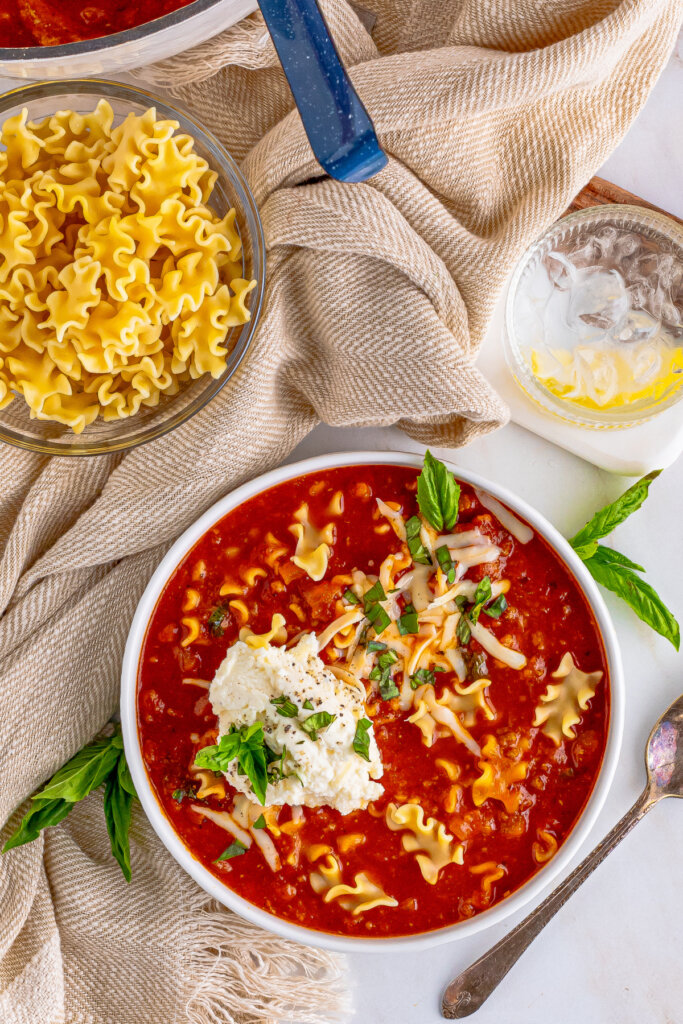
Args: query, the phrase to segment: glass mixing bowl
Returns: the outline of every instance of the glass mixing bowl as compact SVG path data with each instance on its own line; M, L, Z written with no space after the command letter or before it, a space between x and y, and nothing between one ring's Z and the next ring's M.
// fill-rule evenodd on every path
M664 214L629 205L603 205L572 213L550 227L525 253L513 273L506 303L505 358L517 383L532 401L554 416L579 425L600 429L627 427L647 419L677 402L683 395L683 226Z
M228 337L230 352L225 370L216 380L208 374L182 385L175 396L162 395L157 408L141 407L138 413L125 419L105 422L99 418L77 435L70 428L54 422L31 419L28 406L19 394L0 414L0 440L39 453L50 455L94 455L123 450L159 438L186 421L203 407L227 384L246 354L259 320L265 285L265 246L260 217L250 190L238 166L217 140L189 115L145 91L115 82L86 80L69 82L48 82L14 90L0 97L0 123L27 107L30 120L40 120L60 110L69 109L82 113L92 111L100 99L105 99L111 104L117 124L130 112L140 114L151 106L155 106L159 118L176 120L181 131L193 136L196 151L218 175L210 206L221 216L234 207L237 212L236 224L242 240L243 278L257 280L257 286L249 296L250 322L232 329Z

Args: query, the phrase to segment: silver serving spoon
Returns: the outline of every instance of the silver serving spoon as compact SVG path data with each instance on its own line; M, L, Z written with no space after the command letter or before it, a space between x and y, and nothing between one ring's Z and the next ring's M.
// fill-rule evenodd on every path
M683 694L663 714L651 732L646 749L647 785L634 804L602 841L548 897L511 932L463 972L447 988L442 999L442 1015L449 1019L462 1019L476 1012L502 980L538 934L570 897L643 816L663 797L683 797Z

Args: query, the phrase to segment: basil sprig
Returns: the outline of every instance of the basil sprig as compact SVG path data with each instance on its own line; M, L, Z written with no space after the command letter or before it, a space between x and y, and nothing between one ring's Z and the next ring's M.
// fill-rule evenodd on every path
M258 801L264 806L268 777L268 759L265 739L261 722L256 722L251 725L239 728L233 725L229 733L221 736L218 744L205 747L198 751L195 760L195 766L217 772L225 772L236 758L241 773L247 775Z
M43 788L31 798L31 805L16 831L12 834L3 847L2 853L36 839L42 829L59 823L69 814L74 805L104 783L104 812L112 852L128 882L131 878L130 861L129 830L132 802L136 795L125 757L120 729L116 730L111 736L97 739L83 748L51 777Z
M641 620L672 643L677 651L680 647L680 627L675 617L653 588L637 574L644 571L643 567L613 549L597 542L641 507L648 495L650 485L661 471L654 471L644 477L622 494L618 499L601 509L569 542L597 582L614 593L627 603Z
M457 520L460 494L460 488L450 471L427 450L424 459L423 468L417 482L417 496L420 512L433 528L439 532L452 529Z

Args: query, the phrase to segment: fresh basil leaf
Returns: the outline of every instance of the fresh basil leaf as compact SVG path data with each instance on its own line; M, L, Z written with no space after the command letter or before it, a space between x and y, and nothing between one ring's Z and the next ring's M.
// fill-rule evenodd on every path
M78 802L103 783L109 772L117 763L123 745L120 733L116 732L110 737L96 740L82 748L61 768L57 771L37 795L41 800L62 799L72 803Z
M194 763L195 767L207 769L217 772L227 771L230 764L237 756L241 743L241 736L238 730L221 736L218 744L206 746L197 752Z
M387 612L378 604L374 604L369 609L366 614L372 625L378 637L391 624L391 620Z
M497 598L485 607L483 609L484 613L493 618L498 619L508 607L508 603L504 594L500 594Z
M252 828L260 830L266 828L267 826L264 816L261 814L252 825Z
M441 545L436 550L435 554L440 567L446 577L447 583L452 585L455 581L455 566L449 550L446 545Z
M440 532L444 529L450 530L457 521L460 489L453 476L443 463L434 458L428 449L425 454L423 468L417 482L417 497L421 513L434 529Z
M223 605L218 605L213 609L208 618L207 623L209 630L214 637L221 637L224 633L224 622L228 614L228 609Z
M483 604L489 600L492 594L491 587L491 581L489 576L484 576L482 580L478 584L475 592L474 603L477 604Z
M310 699L306 699L303 703L302 707L307 710L313 710L314 706L311 700Z
M367 761L370 761L369 752L369 745L370 741L369 732L372 722L364 717L357 722L353 743L353 749L358 755Z
M679 625L672 613L666 606L654 589L631 570L625 566L604 560L598 549L595 555L584 562L586 566L598 583L602 585L624 600L633 610L639 618L661 635L670 641L677 651L680 647L680 630Z
M233 761L237 759L239 773L248 777L255 795L261 804L265 804L265 797L268 780L268 770L267 747L261 722L256 722L249 726L240 728L233 727L229 733L221 737L218 744L202 748L195 757L195 766L218 772L226 772Z
M122 782L127 783L125 777L128 770L123 752L116 768L111 771L106 781L103 805L106 825L110 841L111 851L128 883L131 879L129 831L131 815L133 795Z
M377 641L370 641L367 645L367 651L371 653L372 652L383 651L387 649L387 644L383 642Z
M118 775L119 783L123 789L136 799L137 795L135 788L125 756L125 753L122 752L119 757L118 768Z
M400 695L400 692L393 679L390 675L388 668L380 681L379 686L380 697L384 700L390 700Z
M422 524L418 516L412 516L406 523L406 540L413 562L428 565L432 563L428 552L422 543L420 535Z
M461 614L456 627L456 635L460 642L465 645L470 642L471 634L471 628L466 615L465 614Z
M293 701L284 695L270 699L270 703L274 705L277 713L283 717L292 718L297 717L299 709Z
M241 855L246 852L247 847L236 838L213 863L228 860Z
M458 608L462 613L467 604L467 599L464 595L460 594L455 597L455 602Z
M255 796L261 804L265 805L266 792L268 781L268 770L264 746L258 746L254 744L246 744L241 747L238 756L238 764L249 779Z
M308 734L313 741L317 741L319 732L326 728L335 721L337 716L326 711L323 711L312 714L299 723L302 730Z
M597 545L594 554L605 564L610 564L619 565L637 572L645 572L644 567L637 564L621 553L604 545Z
M412 689L415 690L424 685L435 685L435 679L434 670L431 670L422 668L417 670L410 678L410 684Z
M418 615L412 604L407 604L397 622L398 631L402 635L413 634L417 634L419 630Z
M3 854L11 849L32 841L36 839L42 829L58 824L69 814L74 805L74 802L58 799L42 801L38 798L34 797L28 811L21 821L19 827L9 838L4 845L2 850Z
M378 602L386 600L386 594L380 581L379 580L363 595L364 609L366 613Z
M359 599L355 593L351 589L346 589L342 595L342 598L346 600L349 604L354 605L359 605Z
M380 669L384 670L394 664L398 661L398 655L393 649L388 649L380 654L377 660Z
M647 497L650 485L656 477L660 475L661 470L657 470L648 474L627 490L615 501L606 506L594 515L591 520L572 537L569 542L585 561L587 557L592 557L596 550L590 546L597 540L609 534L632 514L640 508Z
M183 799L192 795L189 791L180 788L173 791L172 795L172 799L179 803L182 803Z

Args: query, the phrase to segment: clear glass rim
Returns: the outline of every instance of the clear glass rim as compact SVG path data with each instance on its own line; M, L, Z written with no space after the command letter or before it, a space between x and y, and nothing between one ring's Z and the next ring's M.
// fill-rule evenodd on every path
M624 429L642 424L670 408L683 398L683 384L668 397L655 405L627 414L603 414L579 407L554 396L537 382L526 365L519 348L519 341L514 326L514 306L520 281L532 256L552 234L561 229L605 214L605 221L631 218L646 227L657 230L683 251L683 227L675 217L659 211L631 204L599 204L570 213L556 221L529 245L518 262L511 277L505 302L504 352L508 368L518 386L535 405L554 418L571 424L598 430Z
M261 220L252 192L238 165L221 143L189 113L146 90L105 79L49 80L17 88L0 95L0 118L9 109L21 102L70 94L89 95L147 102L155 107L161 116L179 120L182 127L201 140L216 160L212 170L220 170L228 176L241 201L252 250L254 276L257 282L250 305L251 320L243 326L229 355L225 371L219 378L212 380L198 397L164 421L125 438L89 441L85 435L75 435L68 445L28 437L0 424L0 441L43 455L74 456L106 454L127 450L160 438L181 425L206 406L223 388L235 373L247 353L259 322L265 293L266 259L265 242Z

